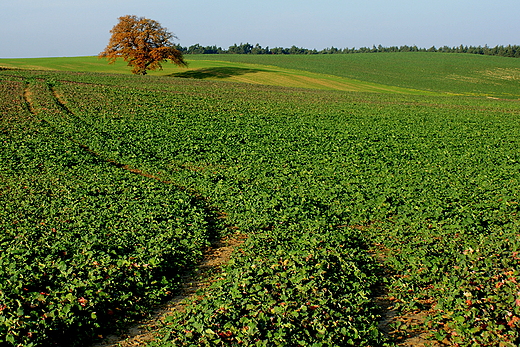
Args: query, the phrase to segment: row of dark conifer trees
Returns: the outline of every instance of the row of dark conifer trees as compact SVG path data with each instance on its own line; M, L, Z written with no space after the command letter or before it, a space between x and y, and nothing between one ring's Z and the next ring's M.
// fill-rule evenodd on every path
M176 48L186 54L343 54L366 53L399 52L432 52L455 53L466 53L520 58L520 46L516 45L500 46L491 47L487 46L467 46L461 45L457 47L450 47L446 46L440 47L420 48L416 46L395 46L387 47L379 46L355 48L342 48L331 47L320 50L303 48L293 46L289 48L277 47L273 48L267 47L263 47L258 44L254 45L247 43L242 43L239 45L235 44L226 50L216 46L203 46L196 44L189 47L183 47L178 44Z

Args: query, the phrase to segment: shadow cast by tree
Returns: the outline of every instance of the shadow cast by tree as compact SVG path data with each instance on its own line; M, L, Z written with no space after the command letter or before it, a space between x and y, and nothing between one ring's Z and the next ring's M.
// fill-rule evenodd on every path
M208 68L193 70L177 73L170 74L169 76L175 77L186 78L200 79L217 78L230 78L228 77L243 75L251 73L255 73L260 72L265 70L258 69L254 69L231 67L215 67L211 68Z

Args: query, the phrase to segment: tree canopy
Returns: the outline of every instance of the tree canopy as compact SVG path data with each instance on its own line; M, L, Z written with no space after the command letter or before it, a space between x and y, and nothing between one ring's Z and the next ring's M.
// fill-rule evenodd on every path
M221 47L213 46L202 47L199 43L188 47L183 47L177 44L176 48L185 54L285 54L341 54L374 53L405 52L429 52L452 53L463 53L498 56L520 58L520 45L497 46L493 47L486 46L466 46L462 45L454 47L443 46L438 48L434 46L427 48L422 48L415 46L397 46L385 47L381 45L369 47L351 48L340 48L332 47L319 50L293 46L289 48L281 47L261 47L258 43L254 46L249 43L242 43L239 45L235 44L226 50Z
M110 63L114 63L118 58L122 58L133 68L132 73L141 75L145 75L148 70L162 69L161 63L168 60L180 66L188 66L181 51L176 48L171 39L177 39L174 35L160 25L157 21L142 17L138 17L134 15L119 16L119 23L114 26L110 31L112 35L107 46L103 52L99 53L100 58L106 57Z

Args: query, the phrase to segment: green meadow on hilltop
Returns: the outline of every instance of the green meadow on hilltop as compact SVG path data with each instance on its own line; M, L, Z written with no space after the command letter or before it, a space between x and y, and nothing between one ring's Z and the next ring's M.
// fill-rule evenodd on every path
M407 53L343 54L317 55L252 55L226 54L188 55L189 69L181 69L171 64L163 64L164 70L151 72L150 75L223 80L258 84L349 91L395 92L410 94L423 94L446 93L465 95L486 96L513 99L519 98L520 63L518 59L490 56L420 52ZM124 61L118 61L113 65L108 65L105 60L93 57L63 58L0 59L0 66L15 68L92 72L118 73L131 74Z
M415 335L457 346L518 346L520 342L520 87L520 59L420 52L413 53L283 56L223 55L188 55L188 70L165 64L164 69L145 76L132 76L123 61L110 66L95 57L17 59L0 59L0 274L0 346L84 346L143 317L150 309L177 294L185 277L203 257L203 250L226 235L243 238L227 264L214 273L210 286L189 299L184 309L167 318L148 346L393 346ZM406 317L410 312L427 317L414 325Z
M463 54L449 54L422 52L410 53L341 54L317 55L197 55L192 57L193 60L198 59L268 65L351 79L397 87L414 89L424 91L470 95L498 95L509 98L517 98L520 94L518 86L520 79L520 61L514 58L509 58Z

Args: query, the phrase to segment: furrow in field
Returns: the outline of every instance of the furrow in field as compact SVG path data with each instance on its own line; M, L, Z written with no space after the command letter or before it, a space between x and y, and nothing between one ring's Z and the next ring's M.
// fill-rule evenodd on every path
M34 106L32 98L32 93L30 89L28 84L25 84L25 87L23 93L23 98L29 112L33 115L37 116L38 114Z

